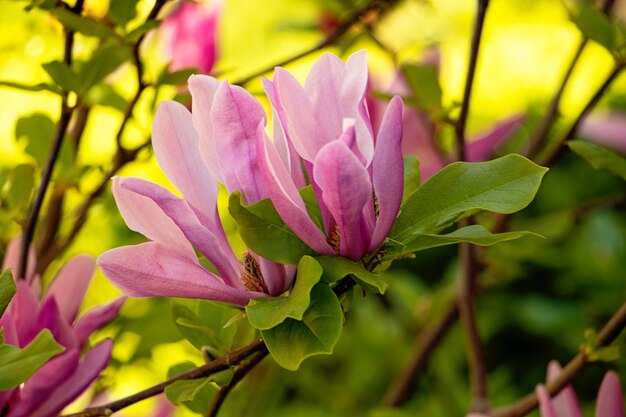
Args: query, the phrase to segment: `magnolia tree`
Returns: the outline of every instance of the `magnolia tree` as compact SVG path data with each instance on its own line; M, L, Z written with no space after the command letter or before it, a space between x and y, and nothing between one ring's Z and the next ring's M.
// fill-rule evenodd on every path
M597 390L596 417L624 417L618 343L626 318L623 273L626 263L626 219L623 215L626 173L626 117L619 113L625 98L616 92L605 115L591 114L625 67L624 27L615 1L567 5L580 41L560 65L566 68L551 98L484 123L478 133L467 133L474 112L471 99L482 91L476 74L491 72L482 58L492 43L483 41L483 27L498 24L497 2L478 0L470 37L463 40L464 65L446 65L445 36L430 44L412 39L406 48L391 42L404 21L417 33L410 10L434 13L438 6L416 1L324 1L306 11L314 24L300 31L313 32L323 40L256 71L235 67L221 51L221 34L246 30L228 14L267 6L201 2L74 1L23 1L5 7L18 18L52 22L52 42L62 43L63 56L42 64L46 77L40 84L7 78L0 86L27 95L43 95L61 105L53 119L43 112L21 117L14 124L22 155L1 169L0 207L5 223L0 232L6 247L0 285L0 416L217 415L413 415L493 417L525 416L538 408L541 417L583 416ZM596 89L567 102L564 95L588 49L606 54L605 80L583 79ZM443 69L464 79L459 92L443 81ZM104 158L94 158L94 141L112 144ZM287 21L302 4L282 0ZM115 113L118 123L97 123L104 112ZM580 385L585 395L581 407L570 384ZM88 290L98 264L97 289ZM386 62L383 76L371 62ZM141 368L151 375L136 383ZM250 48L242 38L235 48Z

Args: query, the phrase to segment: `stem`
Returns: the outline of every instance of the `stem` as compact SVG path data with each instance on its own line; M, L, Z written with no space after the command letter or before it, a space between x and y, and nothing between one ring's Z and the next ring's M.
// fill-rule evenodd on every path
M388 390L382 403L388 407L400 407L410 400L419 375L423 371L436 347L443 339L447 332L458 317L458 306L456 300L453 300L447 307L439 322L432 326L421 334L416 343L412 361L403 372L398 375Z
M52 143L52 147L47 161L42 173L42 178L31 207L23 230L20 251L20 256L16 273L17 279L26 279L26 272L30 245L33 239L39 215L52 175L62 144L63 140L71 119L74 110L68 104L68 92L64 91L62 94L61 105L61 114L55 132ZM65 35L64 54L64 63L69 67L72 63L72 52L74 40L74 31L68 30ZM81 14L84 0L77 0L76 3L70 10L77 15Z
M210 408L205 417L216 417L227 396L231 391L247 374L253 370L255 366L259 363L269 354L266 348L265 350L257 352L248 362L240 366L235 372L232 379L229 384L221 388L214 398Z
M458 160L462 161L465 160L465 131L470 105L471 95L478 57L480 43L482 36L484 22L489 0L478 0L477 7L477 14L473 30L467 73L461 108L458 120L455 124L455 130L458 156Z
M354 26L362 20L367 14L379 13L378 18L399 0L372 0L364 7L355 11L352 15L339 25L336 29L320 42L308 49L286 59L267 66L254 72L251 74L231 83L243 86L260 76L272 71L275 67L287 65L333 44ZM371 21L367 24L371 25Z
M587 356L589 352L582 350L565 366L563 370L555 380L546 384L546 388L552 397L559 393L562 389L572 382L590 363ZM624 303L602 328L598 335L597 344L597 348L605 347L612 343L621 333L626 326L626 303ZM538 407L538 399L535 393L531 392L513 404L500 408L489 414L492 417L519 417L524 416Z

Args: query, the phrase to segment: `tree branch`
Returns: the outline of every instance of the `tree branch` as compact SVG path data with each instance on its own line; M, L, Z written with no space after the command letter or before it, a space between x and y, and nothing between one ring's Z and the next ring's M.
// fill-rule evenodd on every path
M588 359L589 352L583 348L565 367L556 379L546 384L546 388L551 396L558 394L561 390L573 381L590 363ZM626 303L624 303L604 326L598 334L597 343L598 348L604 347L610 345L621 333L626 326ZM513 404L498 409L489 414L492 417L522 417L538 407L538 399L535 393L531 392Z

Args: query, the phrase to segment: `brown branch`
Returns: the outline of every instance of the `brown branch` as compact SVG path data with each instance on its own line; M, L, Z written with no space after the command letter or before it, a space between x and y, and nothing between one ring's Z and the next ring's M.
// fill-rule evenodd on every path
M247 362L239 367L235 372L229 384L221 388L214 398L210 408L206 414L206 417L216 417L227 396L232 390L247 374L253 370L255 366L265 358L269 352L265 349L258 352Z
M546 387L551 396L558 394L561 390L573 381L590 363L588 359L589 352L583 348L564 368L557 378L546 385ZM624 303L599 332L597 340L597 348L608 346L618 337L626 326L626 303ZM498 409L489 414L492 417L522 417L538 407L538 399L535 393L531 392L513 404Z
M389 388L383 400L383 404L388 407L399 407L405 404L411 397L419 375L423 372L435 348L443 339L452 325L458 317L458 305L455 298L447 307L439 321L434 325L422 332L417 340L414 353L412 356L413 360L408 365L396 378Z
M356 11L339 25L336 29L321 41L308 49L286 59L274 63L256 71L251 74L231 83L244 86L253 80L273 70L275 67L287 65L333 44L338 40L354 26L363 20L373 15L377 20L399 0L372 0L364 7ZM372 25L369 21L367 25Z
M489 0L478 0L477 5L477 13L472 35L466 80L464 90L460 113L458 119L455 124L456 143L458 155L458 160L462 161L465 160L465 129L469 112L472 89L475 75L480 43L482 36L483 29L486 12L489 4Z
M68 96L69 92L63 91L61 101L61 113L52 142L51 150L42 173L42 177L32 204L25 224L23 228L19 260L16 273L17 279L25 279L30 245L33 239L39 216L58 156L60 152L64 137L70 122L74 110L68 104ZM72 63L72 53L74 41L74 31L68 29L65 35L63 63L69 67ZM77 0L74 6L69 9L76 14L81 14L84 0Z

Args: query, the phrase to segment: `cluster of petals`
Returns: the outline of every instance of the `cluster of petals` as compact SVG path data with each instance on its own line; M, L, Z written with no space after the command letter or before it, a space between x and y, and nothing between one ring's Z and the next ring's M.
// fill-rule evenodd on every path
M248 91L209 76L195 75L189 81L193 112L173 101L163 102L157 111L153 126L153 147L160 166L182 197L156 184L136 178L114 178L113 191L120 212L129 227L147 237L150 242L113 249L100 256L98 262L106 276L129 296L161 296L209 299L245 306L250 298L280 295L291 286L296 266L276 264L248 250L240 261L228 243L217 209L218 183L223 184L228 192L240 191L246 205L270 197L278 213L297 236L320 254L345 256L356 259L377 248L385 239L399 211L403 191L402 128L402 101L394 98L375 139L365 102L367 64L364 52L358 52L345 63L331 54L324 54L314 65L304 87L287 71L277 67L273 81L263 81L273 109L273 142L266 135L267 118L261 104ZM298 190L307 185L307 176L318 199L324 223L318 225L310 218ZM212 264L212 269L199 260L196 251Z
M51 359L34 373L28 380L15 389L0 392L0 409L4 417L52 417L78 397L99 375L109 362L113 342L107 338L85 352L86 340L95 331L115 318L125 299L121 297L109 304L95 308L78 317L78 312L95 271L95 261L85 254L74 257L65 264L41 296L39 276L35 272L34 252L30 254L26 279L16 281L17 292L0 320L5 343L22 348L29 344L42 330L47 329L65 350ZM2 269L15 268L18 262L20 239L16 239L9 245Z

